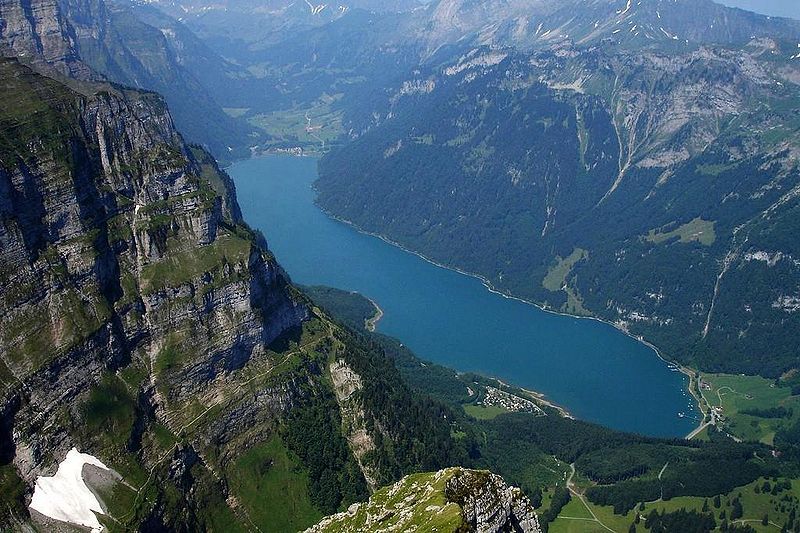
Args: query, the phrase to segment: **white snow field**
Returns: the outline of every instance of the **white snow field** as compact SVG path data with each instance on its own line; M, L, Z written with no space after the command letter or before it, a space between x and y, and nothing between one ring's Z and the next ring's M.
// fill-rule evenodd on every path
M110 470L104 464L92 455L80 453L74 448L68 452L65 460L61 462L55 475L51 477L39 477L35 484L35 490L29 507L48 517L62 521L91 528L92 533L100 533L103 529L94 512L103 513L101 505L97 498L86 485L82 476L82 471L85 464L90 464L105 470Z

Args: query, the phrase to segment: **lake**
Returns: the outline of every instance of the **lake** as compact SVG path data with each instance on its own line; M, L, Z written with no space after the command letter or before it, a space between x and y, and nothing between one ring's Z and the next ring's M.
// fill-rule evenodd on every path
M543 393L577 417L614 428L655 436L686 436L696 425L697 410L686 388L687 378L658 358L654 350L604 323L548 313L529 304L490 292L478 279L431 264L417 256L326 216L314 203L315 193L311 187L317 176L316 159L285 156L272 156L238 162L227 170L235 182L245 221L264 232L271 250L296 284L323 285L358 292L376 301L385 313L378 325L378 331L396 337L423 358L461 371L477 372Z

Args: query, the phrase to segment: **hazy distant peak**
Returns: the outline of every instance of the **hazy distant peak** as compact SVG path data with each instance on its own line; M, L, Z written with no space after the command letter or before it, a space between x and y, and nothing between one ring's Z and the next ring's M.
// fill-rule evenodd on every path
M721 5L709 0L439 0L429 6L425 36L435 45L458 40L471 35L482 44L496 44L522 46L547 46L564 40L582 44L605 40L626 45L644 46L677 43L685 45L704 44L729 44L742 45L755 38L800 39L800 22L787 19L773 18Z

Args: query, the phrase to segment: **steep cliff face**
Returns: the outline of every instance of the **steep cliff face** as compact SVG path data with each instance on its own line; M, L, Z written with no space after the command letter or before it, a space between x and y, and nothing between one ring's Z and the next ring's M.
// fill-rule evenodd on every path
M33 522L52 528L52 519L27 509L36 479L53 474L72 448L91 454L120 474L120 480L97 490L104 507L103 523L111 527L180 530L297 530L368 495L369 487L395 480L400 474L426 467L438 468L464 460L463 449L454 444L449 418L413 397L383 353L334 323L294 288L265 246L264 238L242 223L231 180L202 149L184 144L160 96L99 83L70 81L72 88L5 57L0 65L0 137L0 481L6 504L0 522L5 525Z
M75 35L64 15L62 6L55 0L36 2L25 0L3 0L0 4L0 51L5 55L15 56L40 65L49 65L56 71L69 76L84 78L90 76L90 71L80 60L75 49Z
M4 106L0 118L3 133L0 157L0 282L3 294L0 345L2 372L3 451L28 483L52 467L52 460L76 443L58 413L73 406L73 400L99 382L104 375L128 368L141 373L126 384L178 434L178 422L191 414L188 406L217 393L221 380L250 363L267 359L267 346L287 331L299 327L309 314L260 240L242 224L232 196L220 197L213 186L227 186L225 178L206 156L200 161L175 131L163 101L155 95L100 87L83 96L36 74L13 60L1 61ZM282 408L293 389L282 387L264 394Z
M368 503L352 505L347 511L324 519L316 525L308 529L306 533L343 532L414 531L468 532L491 533L508 531L512 532L541 533L541 528L530 502L518 489L507 485L502 478L489 472L454 468L432 473L407 476L392 486L385 488L373 495Z

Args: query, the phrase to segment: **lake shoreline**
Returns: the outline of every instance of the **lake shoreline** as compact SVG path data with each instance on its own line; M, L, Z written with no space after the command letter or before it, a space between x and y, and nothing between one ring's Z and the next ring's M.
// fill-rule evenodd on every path
M482 276L434 261L379 234L366 232L351 222L324 211L315 200L316 158L270 155L240 162L228 168L239 191L244 191L242 209L247 221L270 234L271 248L288 262L286 268L306 284L326 285L367 295L393 310L376 327L377 331L390 330L395 337L415 343L422 356L434 354L434 361L454 369L468 369L488 378L509 378L542 395L516 390L528 399L552 398L582 419L623 431L666 438L682 438L695 426L696 416L694 398L687 401L686 374L678 374L678 367L661 357L653 360L648 346L618 327L609 328L597 317L579 317L554 310L500 290ZM362 310L361 327L365 327L373 312ZM583 323L569 318L595 318L595 323ZM264 203L274 202L268 211L263 208Z
M350 227L362 234L378 238L388 244L413 255L437 267L479 280L487 290L491 293L535 307L542 311L556 315L571 318L593 320L610 326L651 349L659 359L669 367L677 370L687 377L686 389L692 397L696 407L702 416L696 428L686 436L691 435L695 430L703 425L703 418L705 414L702 409L700 400L692 388L692 382L698 371L664 357L659 348L643 338L633 334L614 323L597 317L574 315L552 309L535 302L499 290L483 275L466 271L456 267L445 265L427 257L421 253L410 249L384 235L363 229L353 222L334 214L317 203L315 198L314 203L325 215L334 220ZM543 394L525 389L535 395L545 398ZM559 410L568 411L557 404L553 404ZM316 189L312 184L312 189L317 193Z
M375 332L378 324L383 317L384 316L384 312L377 302L367 296L361 295L368 299L375 309L375 314L370 318L365 320L365 329L370 332Z

